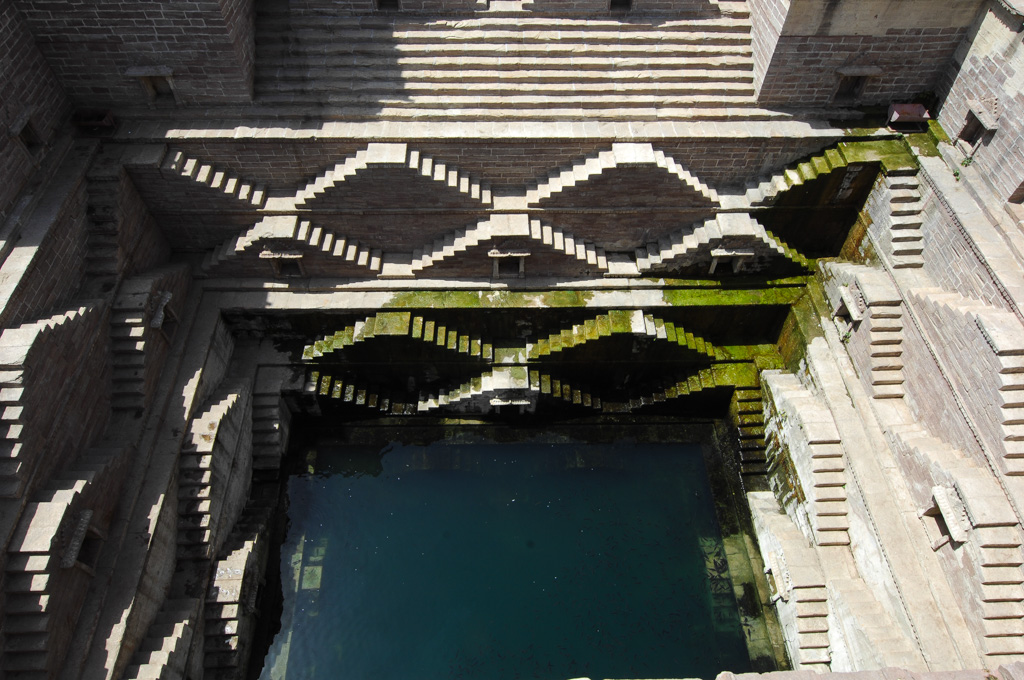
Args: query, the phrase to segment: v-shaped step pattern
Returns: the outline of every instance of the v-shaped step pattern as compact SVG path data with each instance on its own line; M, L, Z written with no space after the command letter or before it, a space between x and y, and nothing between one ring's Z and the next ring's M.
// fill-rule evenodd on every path
M525 205L532 205L579 184L592 180L611 168L650 165L662 168L679 179L683 183L712 202L718 204L719 198L717 192L703 183L670 156L659 150L655 150L650 143L614 143L611 148L583 158L566 167L551 172L545 181L537 183L527 190L524 199Z
M415 273L464 252L470 248L498 237L519 237L539 242L602 271L606 271L609 265L603 249L568 232L535 219L528 219L523 215L495 215L474 225L456 230L436 239L431 246L414 250L410 273ZM397 274L397 266L391 266L382 272L386 275Z
M242 255L259 242L268 240L287 241L321 251L324 255L363 267L375 272L380 272L382 261L382 251L365 246L356 241L291 215L267 216L248 230L227 240L207 255L202 266L204 271L208 271L219 265Z
M746 213L721 213L690 228L678 230L635 251L638 272L649 271L657 266L674 261L684 265L712 257L714 249L724 247L728 244L730 250L740 247L759 249L764 253L783 257L812 272L815 266L813 261L805 257L767 230L755 219Z
M451 165L425 155L403 143L372 143L346 160L329 168L295 194L295 206L304 206L322 196L330 189L337 186L373 165L405 166L425 178L445 186L486 206L492 205L492 195L489 187Z
M618 334L644 335L678 345L714 360L722 358L718 349L709 342L700 337L686 331L682 327L637 310L611 310L611 311L538 340L527 347L527 359L535 359L575 347L600 338Z
M489 361L493 359L493 345L479 336L462 333L442 323L408 312L381 312L353 323L303 348L303 360L312 360L382 335L403 336L468 356Z

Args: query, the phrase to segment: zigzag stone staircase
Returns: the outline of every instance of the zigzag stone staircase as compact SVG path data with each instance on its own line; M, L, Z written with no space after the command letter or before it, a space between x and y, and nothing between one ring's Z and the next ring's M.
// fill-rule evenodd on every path
M725 358L720 350L702 338L641 310L613 310L526 344L520 351L523 359L492 369L453 388L441 390L433 394L421 393L415 402L406 402L360 380L332 375L327 368L309 371L303 390L306 394L325 397L394 414L423 412L447 406L463 404L483 395L493 394L499 402L506 397L516 402L518 395L531 402L539 395L551 396L573 404L609 412L629 412L648 405L719 387L738 388L734 395L737 404L736 425L747 428L741 431L741 444L749 455L751 466L764 465L763 418L760 407L756 369L748 362L715 364L681 377L668 379L651 393L630 395L625 401L611 401L521 362L529 362L616 334L642 335L681 347L710 362ZM435 321L409 312L382 312L358 321L305 347L302 359L312 361L378 337L407 337L490 364L497 358L493 344L478 336L466 334ZM509 363L507 356L500 363Z
M947 557L944 565L950 580L963 579L959 587L972 594L969 605L976 610L982 650L992 666L1012 662L1024 655L1024 573L1020 570L1024 561L1020 529L1015 514L988 469L917 425L907 425L889 430L888 439L906 472L914 474L920 488L915 497L927 526L930 518L941 514L947 533L943 535L936 522L932 524L933 549L938 551L950 540L959 548L956 554L940 552L940 556ZM976 579L968 576L965 562L969 562Z
M170 149L160 167L163 172L181 177L235 199L248 206L258 209L264 207L267 199L267 193L264 186L240 178L229 171L220 169L214 165L188 155L182 150Z
M830 148L820 154L787 168L782 172L761 180L748 182L746 186L746 197L751 206L769 205L777 195L839 169L845 168L849 163L841 152L839 148Z
M964 406L974 414L982 439L998 457L998 461L1005 473L1011 475L1024 475L1024 327L1014 314L981 302L938 288L920 288L909 291L909 297L928 331L936 337L942 337L945 343L940 350L943 360L960 365L953 373L955 379L961 382L964 392L973 396ZM994 427L988 427L994 411L999 423Z
M8 549L4 579L5 605L3 614L4 642L2 662L5 677L29 679L54 677L59 660L54 653L65 648L59 644L51 644L51 636L61 641L71 634L95 566L96 546L86 547L94 522L105 528L105 519L93 519L93 509L82 509L82 499L95 494L95 489L117 488L125 471L129 449L122 445L111 443L88 449L69 466L48 481L27 506Z
M202 265L203 270L207 272L246 253L256 244L264 241L283 242L312 249L328 256L363 267L372 272L380 272L382 263L381 250L368 248L357 241L336 234L330 230L319 227L306 220L301 220L293 216L267 216L250 229L224 242L207 255Z
M846 486L847 482L844 450L831 413L800 382L795 375L769 370L762 377L774 409L766 424L769 457L774 467L785 454L794 465L799 483L808 502L810 529L817 545L850 545Z
M178 560L208 559L212 557L212 547L225 495L222 485L229 475L238 438L243 435L244 421L249 399L248 383L221 387L210 401L211 407L191 420L191 434L183 445L179 459L178 500L179 513Z
M461 17L451 21L416 21L408 18L362 17L320 13L275 13L267 9L257 16L256 99L262 105L329 106L346 116L392 119L471 118L477 120L544 117L578 118L581 109L590 116L638 118L657 112L658 117L717 119L739 115L763 120L781 115L755 108L750 18L746 13L655 22L623 22L612 19L535 17L527 14ZM495 45L503 46L500 56L495 54Z
M661 150L655 150L650 143L613 143L611 149L606 149L578 160L571 165L552 171L545 180L527 189L524 201L526 205L534 205L569 188L599 176L607 170L618 167L626 167L644 165L651 165L662 168L679 178L680 181L713 203L719 203L719 197L717 192L700 181L672 157L667 155Z
M659 240L635 250L636 266L640 273L650 271L660 266L672 263L682 266L719 257L728 258L734 262L734 269L746 268L749 261L756 266L757 261L780 255L807 270L814 270L814 262L806 258L764 229L757 220L746 213L721 213L694 227L676 231Z
M305 206L325 194L330 189L357 175L361 171L372 165L409 168L423 177L445 186L486 206L491 205L493 199L489 186L481 183L455 167L436 160L403 143L370 143L366 148L359 151L353 156L321 173L317 178L298 191L295 196L295 206L300 207Z
M140 644L123 676L127 680L171 680L187 677L186 666L193 636L198 626L199 608L199 600L183 598L165 601L154 622L147 631L147 635Z
M384 278L394 278L411 277L429 267L451 258L479 244L501 237L518 237L538 242L601 271L608 270L608 260L602 248L578 238L568 232L522 214L493 215L475 224L449 233L435 240L431 246L413 250L411 266L397 257L387 257L380 275Z
M0 367L0 449L0 498L17 498L21 496L35 463L35 452L25 451L23 434L24 418L40 401L52 399L53 395L42 387L33 383L31 366L25 365L32 348L40 346L53 332L76 333L74 324L82 317L98 313L96 305L86 304L70 311L16 327L5 329L0 337L0 343L7 349ZM80 358L64 354L60 360L70 364ZM67 375L74 373L69 367Z
M682 328L649 314L645 314L640 310L612 310L607 313L540 339L527 346L527 358L535 359L575 347L600 338L620 334L646 335L653 338L673 343L714 360L721 358L718 351L713 345L702 338L686 331Z
M250 654L246 642L252 639L252 629L257 615L256 598L268 553L267 532L274 510L273 505L258 499L249 501L223 547L208 589L204 609L204 678L211 680L232 680L245 676Z

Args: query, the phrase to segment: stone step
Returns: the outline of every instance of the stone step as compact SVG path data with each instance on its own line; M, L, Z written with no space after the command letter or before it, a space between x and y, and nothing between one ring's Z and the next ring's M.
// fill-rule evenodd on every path
M7 615L15 614L36 615L44 614L49 603L49 595L45 594L41 595L33 593L9 593L6 598L5 607L5 611Z
M623 83L621 74L597 75L575 81L568 80L571 74L551 72L518 72L514 77L497 79L493 74L480 73L479 77L460 73L455 83L451 73L430 74L413 80L377 78L341 78L333 71L326 78L314 73L303 73L289 79L268 83L267 91L278 95L315 93L325 96L348 95L352 97L382 99L389 96L425 95L468 96L500 96L512 94L528 94L538 96L561 96L615 93L619 96L641 96L678 97L704 95L737 95L749 97L754 94L751 76L746 72L724 72L720 74L702 71L655 74L650 77L637 76Z
M29 671L45 671L49 655L45 652L34 651L17 653L5 651L0 662L4 670L9 672L16 671L20 672Z
M913 203L917 203L923 201L919 191L915 189L903 188L892 188L890 184L890 201L892 204Z
M902 255L898 260L894 258L894 260L892 264L893 268L922 268L924 265L924 257L920 254L908 254L906 255Z
M641 107L702 109L707 108L717 109L730 106L744 106L754 103L749 95L729 95L655 96L649 95L621 96L604 94L586 95L571 93L561 96L549 96L524 94L493 96L415 95L399 98L387 98L335 95L325 95L314 90L310 96L316 101L354 105L363 104L395 110L411 109L428 111L432 110L447 111L452 109L470 111L496 110L506 112L513 110L523 113L531 109L549 109L568 106L587 109L609 108L626 109ZM296 94L274 94L260 97L262 102L285 101L291 102L296 101Z
M503 109L473 107L460 109L408 108L371 105L349 106L344 103L324 102L314 97L302 98L290 94L278 97L268 96L247 107L244 114L288 117L308 115L309 105L316 104L321 115L332 117L361 119L368 118L385 121L450 121L501 122L510 120L527 121L578 121L580 116L580 107L562 104L553 105L549 108ZM662 120L704 122L728 121L749 123L791 120L792 113L756 107L751 104L696 107L677 106L667 107L615 107L587 109L588 118L601 121L642 120ZM225 110L227 116L232 110Z
M34 652L45 652L48 645L48 635L44 632L36 632L16 633L7 629L4 644L4 654Z
M11 612L6 616L5 623L5 629L9 634L38 633L45 632L48 628L50 621L50 615L42 612L26 613L21 613Z
M633 24L603 17L586 18L518 15L514 16L476 15L458 19L458 31L453 31L452 21L437 22L436 26L381 17L324 15L318 13L300 14L292 12L272 18L262 13L256 27L257 49L274 42L306 43L339 41L344 38L370 40L386 43L413 43L423 40L435 42L450 34L455 41L520 42L542 42L554 39L561 35L576 37L597 43L623 41L646 36L660 36L691 35L695 38L749 39L751 27L749 17L682 17L658 23L656 29L645 23Z
M257 54L257 64L273 63L283 59L303 58L316 60L346 58L350 60L388 58L399 61L407 58L431 55L450 57L492 56L498 53L514 58L530 57L539 58L603 55L612 58L631 54L748 55L752 53L751 42L747 37L735 34L718 37L693 33L671 33L660 35L654 32L625 37L616 42L592 42L588 32L564 33L534 42L525 41L504 45L497 51L493 42L461 39L448 40L435 34L434 38L415 42L386 43L369 40L357 34L349 40L336 37L323 41L313 40L300 44L266 40L262 42ZM445 35L465 38L462 31L445 33Z

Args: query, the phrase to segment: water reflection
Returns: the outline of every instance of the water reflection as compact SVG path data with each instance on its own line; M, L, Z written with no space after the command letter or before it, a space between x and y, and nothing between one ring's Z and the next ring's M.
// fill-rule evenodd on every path
M281 553L285 602L281 630L271 645L261 679L341 678L373 680L610 677L712 677L722 670L746 671L749 663L703 461L697 447L641 444L594 445L542 444L447 445L440 443L424 447L393 445L387 451L320 447L309 459L311 473L289 479L289 533Z

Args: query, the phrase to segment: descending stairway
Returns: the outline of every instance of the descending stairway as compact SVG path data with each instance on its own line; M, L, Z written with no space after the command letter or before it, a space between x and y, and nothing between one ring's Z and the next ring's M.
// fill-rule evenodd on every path
M546 117L578 118L580 110L588 110L588 116L627 117L647 116L713 119L739 115L761 119L783 117L777 113L755 108L750 17L745 13L646 23L593 18L480 15L444 21L318 13L277 13L268 8L257 14L256 101L263 105L329 106L347 116L391 119L472 118L477 120Z
M252 464L254 473L260 472L269 473L275 478L281 467L281 461L287 441L290 413L282 401L280 390L264 392L255 391L253 395L252 454Z
M110 322L111 349L113 353L112 368L112 406L114 410L135 412L145 408L152 395L159 368L174 338L177 320L174 308L181 309L181 299L187 290L191 276L190 268L179 265L153 270L144 275L124 280L111 307Z
M861 578L831 579L827 587L834 595L830 600L837 613L835 618L844 624L844 629L850 631L864 642L878 657L877 663L881 667L922 668L923 658L915 643L902 632L891 615L876 598L868 584Z
M969 363L969 368L953 374L955 380L961 381L963 393L976 395L963 406L974 415L982 441L997 457L1002 470L1008 475L1024 475L1024 328L1016 316L1000 308L939 288L919 288L911 290L908 297L927 331L935 338L941 338L943 343L934 345L942 360L950 365ZM992 407L997 409L997 422L993 420Z
M602 410L607 413L628 413L646 406L720 387L732 386L727 382L720 381L717 375L718 371L716 365L706 368L702 368L687 376L670 378L666 380L664 386L652 392L631 394L626 401L618 401L604 400Z
M190 434L183 443L179 458L178 496L179 521L177 543L178 560L199 560L212 558L212 547L217 540L216 532L225 498L224 484L230 475L237 441L245 424L245 412L248 406L249 388L245 382L220 388L209 400L210 407L191 421Z
M847 501L847 476L844 449L831 412L792 374L772 371L766 372L762 378L768 386L775 412L768 422L768 428L772 433L770 439L776 443L771 456L772 467L779 462L780 447L791 438L798 438L799 446L788 445L789 457L794 466L807 501L814 541L818 546L849 545L849 507Z
M474 225L451 232L437 239L428 247L413 250L411 272L416 273L439 262L452 257L494 237L489 222L485 220Z
M161 171L168 175L184 178L239 201L243 204L253 208L261 208L266 204L267 194L265 187L240 178L227 170L221 169L214 165L191 156L178 149L171 149L167 154L161 166Z
M890 199L892 263L893 268L920 268L924 266L923 251L923 234L921 229L923 222L921 212L924 204L916 171L903 173L891 173L885 177Z
M988 468L934 436L919 425L911 424L889 430L887 437L905 472L924 480L942 481L941 486L931 488L928 500L916 499L919 505L935 504L937 492L946 491L943 505L939 506L948 535L942 536L937 526L932 533L933 549L938 550L950 539L965 543L958 546L954 565L946 565L952 579L962 579L961 587L972 593L967 604L974 608L981 623L980 633L982 650L991 666L1012 662L1024 655L1024 574L1021 570L1024 559L1016 516ZM969 505L981 503L985 516L978 522L971 521L979 515L964 507L964 501ZM956 487L969 484L966 494ZM980 491L984 493L980 496L972 495Z
M760 543L774 602L781 600L776 606L781 610L788 609L795 614L795 623L785 631L795 648L792 658L795 670L828 671L832 658L829 619L832 602L817 552L809 545L805 536L785 513L780 512L779 505L771 492L755 492L747 495L758 536L763 536Z
M905 394L905 380L903 358L903 328L902 309L899 304L891 305L873 304L868 307L865 321L869 334L871 375L870 377L874 399L902 398Z
M258 587L262 579L268 550L266 543L268 526L275 509L273 505L261 499L250 499L224 544L208 589L204 609L204 679L209 680L233 680L244 677L250 654L247 644L252 638L252 629L258 612L254 606Z
M0 365L0 498L16 498L21 496L37 458L37 452L24 450L25 438L25 418L44 400L50 400L53 395L44 385L36 385L32 379L32 367L20 362L29 360L28 351L14 363ZM0 337L8 347L29 346L39 348L55 330L62 333L75 333L76 320L80 323L82 317L97 313L97 307L90 303L64 313L6 330ZM73 374L72 364L82 358L63 352L59 360L70 366L65 375ZM54 366L43 367L49 372Z
M751 206L767 205L771 203L777 195L839 169L845 168L849 163L838 148L830 148L821 153L787 168L782 172L760 180L749 182L746 187L746 196Z
M108 277L116 277L119 271L120 261L120 247L118 239L121 227L122 214L119 205L122 199L122 181L119 174L109 174L109 165L96 162L87 177L87 246L85 262L85 272L87 276Z
M190 646L198 623L199 600L195 599L166 600L154 623L150 627L123 676L124 680L175 680L179 678L187 677L186 668Z
M704 356L711 360L719 358L719 352L713 345L702 338L686 331L682 327L645 313L640 310L611 310L609 312L540 339L527 346L527 358L535 359L581 345L589 341L617 334L630 334L643 335L675 344Z
M493 355L492 344L482 340L479 336L464 334L435 321L407 312L381 312L352 324L305 347L303 351L303 359L309 360L318 358L335 351L381 336L404 336L473 357L490 360Z
M285 241L317 250L325 255L366 268L373 272L380 272L382 257L380 250L368 248L355 240L338 235L331 231L314 225L306 220L297 220L292 217L275 217L263 219L250 229L225 241L206 256L202 266L204 270L208 271L243 254L257 243L266 240Z
M737 386L734 391L730 408L730 414L737 429L739 439L741 474L748 475L767 475L767 462L764 420L763 398L761 390L757 384ZM757 382L757 374L755 369L753 378L752 382Z
M743 248L743 254L752 259L781 256L805 269L814 271L814 261L807 258L786 244L746 213L722 213L695 226L675 231L657 241L636 249L635 254L637 270L641 272L651 271L662 265L673 263L684 266L693 262L710 260L715 254L716 249L723 248L730 253Z
M3 614L4 643L2 657L3 676L12 679L51 678L55 670L54 665L60 661L53 653L64 650L63 646L51 644L51 635L60 639L71 634L87 591L96 556L91 549L83 551L90 527L94 523L92 509L82 509L81 498L95 495L95 489L119 488L130 455L123 445L109 444L88 449L71 464L48 481L44 488L34 493L7 553L4 583L6 602ZM66 533L62 536L54 534L54 526L61 526Z
M566 189L586 182L599 176L607 170L618 167L634 167L640 165L649 165L662 168L678 178L680 182L713 203L720 201L717 192L703 183L673 158L660 149L656 150L650 143L637 143L613 143L611 149L606 149L580 159L569 165L550 172L545 180L527 188L524 199L525 205L533 205L561 192Z
M437 160L403 143L370 143L367 147L358 151L352 156L322 172L319 176L297 191L294 198L296 206L305 206L324 195L332 188L355 176L361 171L373 165L392 167L406 167L423 177L455 191L486 206L491 205L493 198L489 186L478 181L455 167Z

